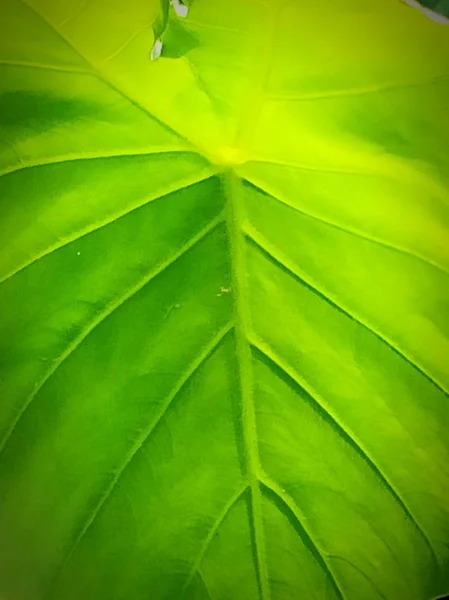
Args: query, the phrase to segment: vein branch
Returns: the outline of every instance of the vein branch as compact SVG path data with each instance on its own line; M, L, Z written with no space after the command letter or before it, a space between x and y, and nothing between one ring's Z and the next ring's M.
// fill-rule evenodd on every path
M298 375L296 371L280 358L267 343L260 341L252 341L251 345L267 359L272 364L281 370L295 386L305 391L307 395L316 408L329 419L331 425L334 429L357 453L371 471L378 479L382 485L393 498L403 511L416 530L427 547L438 570L439 570L439 563L436 553L430 540L427 534L393 484L378 466L368 451L352 431L349 430L334 413L326 402L303 378Z
M117 310L133 297L149 283L173 264L203 239L220 224L223 220L222 216L220 215L210 223L163 263L157 266L143 276L131 287L126 289L124 293L106 304L103 310L97 314L70 343L55 361L37 384L34 390L25 402L6 434L3 440L0 444L0 456L23 416L43 388L54 375L61 366L95 329Z
M212 171L206 171L177 182L156 194L150 194L143 198L138 198L138 200L133 206L127 206L124 210L109 214L95 222L83 228L76 230L69 235L61 235L56 243L45 248L38 252L27 261L23 262L12 270L0 276L0 284L21 273L24 269L28 268L38 261L89 235L93 234L103 228L108 226L138 210L150 203L155 202L186 188L202 182L216 174Z
M268 101L289 102L305 102L319 100L327 100L335 98L356 97L406 90L411 88L428 87L435 85L448 83L449 79L447 75L442 74L428 79L391 82L387 82L375 85L371 85L359 88L334 89L323 93L319 92L315 92L305 93L301 95L289 94L273 94L266 98Z
M243 495L248 490L248 485L246 482L245 485L236 492L225 505L217 517L206 538L205 539L191 570L181 591L180 596L180 600L184 600L185 594L195 575L199 570L204 557L212 541L215 537L220 527L225 520L227 516Z
M191 152L182 147L175 147L171 148L165 147L156 147L146 150L123 149L118 155L115 151L110 153L104 152L100 154L96 152L83 151L82 155L70 153L63 155L50 157L50 158L43 157L36 161L20 161L20 166L7 167L0 170L0 177L4 177L10 175L23 171L23 170L36 169L92 160L120 159L127 158L139 158L165 154L187 154ZM3 143L7 143L4 139Z
M159 411L149 425L131 448L124 460L117 470L114 476L100 498L93 511L90 513L61 566L59 568L55 587L53 591L57 591L57 584L63 572L67 567L75 553L81 542L93 525L105 504L111 496L122 476L137 454L149 440L156 429L164 419L167 413L182 390L200 368L215 351L232 328L232 323L227 323L215 336L212 340L190 364L170 393L165 399Z
M0 66L8 67L12 67L36 69L47 71L53 71L81 75L91 75L93 74L91 70L83 68L79 68L67 65L46 64L41 62L24 61L10 60L0 60Z
M340 300L332 298L327 291L320 289L318 285L305 274L301 272L297 266L292 264L287 258L279 256L279 250L265 239L253 229L245 234L248 238L260 251L271 259L279 267L291 277L305 285L329 304L335 309L357 323L367 331L369 332L394 352L404 361L417 371L442 393L447 397L449 393L444 384L433 375L429 373L425 366L421 364L417 357L409 356L409 352L402 347L395 341L391 339L368 322L363 319L352 310L342 305Z
M272 199L302 216L306 217L349 235L383 247L398 253L415 259L438 270L445 275L449 277L449 271L443 266L432 259L404 246L397 245L373 235L351 227L328 219L320 215L311 213L296 206L287 200L262 187L253 180L246 178L247 183ZM261 163L270 164L266 161L252 161ZM297 165L295 168L304 168Z
M307 539L314 550L314 557L326 575L336 595L339 600L344 600L344 595L339 585L325 554L324 550L319 546L318 542L314 540L306 525L306 519L300 513L299 509L294 501L287 492L265 473L262 478L262 485L278 499L283 506L287 509L287 513L292 517L297 529L302 537Z

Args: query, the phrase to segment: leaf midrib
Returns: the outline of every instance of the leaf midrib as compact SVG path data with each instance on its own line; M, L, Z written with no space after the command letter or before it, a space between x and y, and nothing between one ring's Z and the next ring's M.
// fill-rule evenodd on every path
M241 399L241 412L243 436L251 505L252 535L255 554L255 564L261 600L270 600L271 594L266 556L266 548L262 509L262 472L258 447L256 417L254 401L254 387L252 363L252 352L249 340L250 322L249 304L247 298L247 288L245 246L245 235L242 228L244 208L237 192L240 182L239 176L230 168L223 171L222 180L227 212L227 225L231 262L234 308L234 325L236 341L236 352ZM239 152L248 153L252 138L256 129L265 100L265 95L273 63L275 34L281 13L289 0L284 0L279 7L272 3L270 14L266 14L267 36L269 43L262 47L264 56L255 56L255 64L260 66L252 80L253 86L242 109L241 116L235 137L234 146Z
M237 191L239 183L237 175L231 170L226 170L222 176L223 190L227 205L227 227L231 258L232 282L232 290L234 301L234 316L239 385L240 385L242 426L248 479L251 493L252 530L256 559L256 566L262 600L269 600L270 596L266 559L265 542L263 530L262 505L262 497L260 487L260 460L258 450L254 400L254 388L252 368L252 358L248 332L250 325L250 321L246 290L247 283L246 278L245 242L241 227L243 207L239 201Z

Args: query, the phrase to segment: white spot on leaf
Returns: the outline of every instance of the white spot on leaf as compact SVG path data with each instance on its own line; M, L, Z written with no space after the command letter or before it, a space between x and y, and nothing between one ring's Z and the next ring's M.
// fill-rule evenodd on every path
M151 60L155 60L159 58L161 56L163 44L161 40L157 39L154 43L151 53Z
M179 17L183 18L187 17L188 13L188 6L185 5L180 2L180 0L172 0L171 4L174 10Z

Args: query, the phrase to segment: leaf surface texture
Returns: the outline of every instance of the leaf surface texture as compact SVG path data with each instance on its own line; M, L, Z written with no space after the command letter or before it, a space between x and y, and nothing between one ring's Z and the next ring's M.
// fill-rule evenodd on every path
M366 1L194 0L182 20L166 2L147 0L0 0L0 596L11 600L430 600L449 591L449 317L449 120L449 29L397 0ZM159 59L150 60L156 32L166 44Z

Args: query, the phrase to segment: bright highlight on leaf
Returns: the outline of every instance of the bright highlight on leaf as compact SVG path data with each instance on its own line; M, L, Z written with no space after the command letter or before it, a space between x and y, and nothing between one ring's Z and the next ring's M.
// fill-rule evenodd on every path
M196 0L196 4L164 0L100 1L0 0L0 598L7 600L433 600L449 592L449 120L449 29L397 0ZM426 8L444 15L442 4L427 0Z

